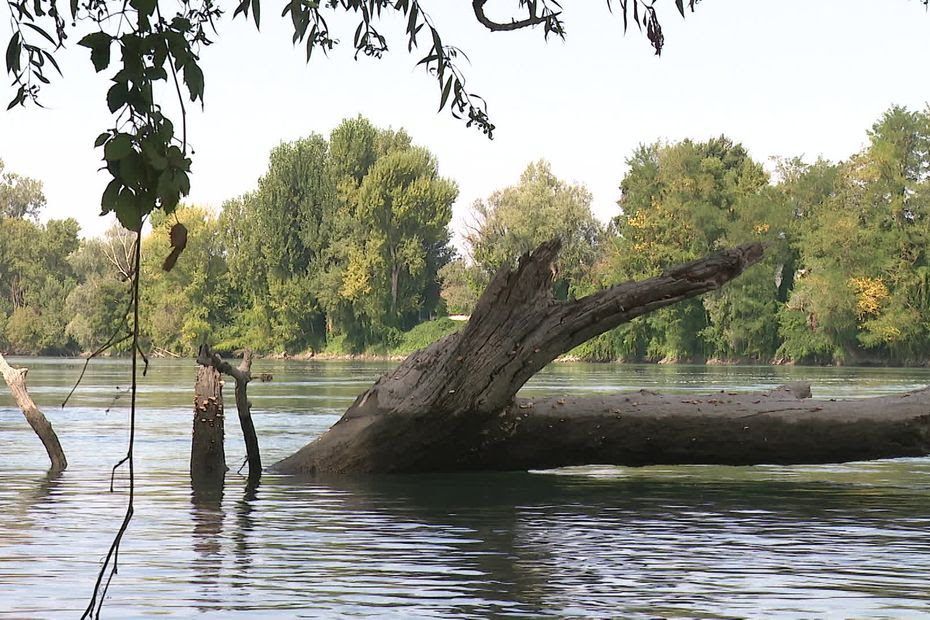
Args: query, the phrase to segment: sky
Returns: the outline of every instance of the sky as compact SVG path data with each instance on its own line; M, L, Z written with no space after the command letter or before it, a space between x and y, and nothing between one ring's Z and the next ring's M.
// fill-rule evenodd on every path
M780 155L844 159L866 144L866 131L892 103L922 110L930 99L926 62L930 55L930 16L919 0L704 0L683 21L670 0L658 1L667 44L661 57L655 57L645 36L632 29L624 36L621 19L598 0L563 2L567 39L544 41L541 30L493 34L477 24L465 0L427 0L423 2L445 39L469 54L464 68L470 90L483 96L496 129L493 141L438 109L438 95L433 79L414 65L427 50L407 52L403 21L388 19L381 27L392 49L382 60L352 58L353 21L333 19L330 26L347 44L306 64L302 49L291 46L289 22L266 8L260 33L250 21L223 19L216 42L201 54L206 81L204 109L188 110L189 142L195 150L190 203L215 207L253 188L266 168L271 148L316 132L326 136L342 119L362 114L381 127L403 128L437 156L441 175L455 179L461 192L454 208L454 229L460 229L474 201L515 182L529 161L546 158L560 178L587 186L593 195L592 209L604 221L615 215L626 159L639 144L660 140L705 139L722 134L743 143L757 161ZM99 217L99 198L108 178L98 170L102 153L92 147L95 137L112 124L105 106L107 75L94 75L87 50L73 46L58 55L65 75L42 92L43 109L29 108L0 112L0 156L10 170L43 180L48 203L43 219L76 217L86 235L100 234L113 220ZM516 1L494 0L495 16ZM0 43L10 36L7 20L0 20ZM0 92L7 102L15 91L6 84Z

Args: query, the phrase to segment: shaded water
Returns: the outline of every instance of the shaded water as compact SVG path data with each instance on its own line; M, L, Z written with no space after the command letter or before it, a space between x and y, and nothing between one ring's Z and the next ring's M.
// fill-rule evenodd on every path
M124 618L151 615L182 617L477 617L553 615L632 618L679 617L930 617L930 459L802 467L656 467L640 469L589 467L541 473L388 477L309 484L269 475L253 490L234 472L245 455L234 415L227 428L228 483L220 495L192 496L188 476L193 362L156 360L142 387L138 437L136 514L126 538L103 617ZM46 477L44 451L5 390L0 390L0 617L75 618L85 606L95 575L125 506L125 476L117 476L117 493L108 493L110 467L125 453L128 362L96 360L67 410L57 408L80 369L78 360L10 360L29 367L30 392L56 426L71 465L60 477ZM525 394L582 393L642 387L667 391L757 389L796 379L812 379L815 397L856 397L901 391L930 383L929 371L889 369L818 369L557 364L544 371L525 389ZM327 428L388 364L258 361L255 369L274 373L274 382L249 387L265 462L284 457Z

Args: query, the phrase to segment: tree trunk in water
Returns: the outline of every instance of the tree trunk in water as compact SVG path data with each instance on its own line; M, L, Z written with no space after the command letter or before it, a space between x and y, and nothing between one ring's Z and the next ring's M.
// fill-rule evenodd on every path
M556 301L549 291L556 274L554 266L560 243L554 239L521 258L516 269L500 269L480 298L464 331L448 336L411 355L396 370L383 377L358 398L340 420L324 435L273 467L276 471L308 474L442 471L485 468L522 469L526 463L510 463L492 457L491 442L500 444L500 422L521 409L514 395L532 376L559 355L596 336L641 315L722 286L762 257L762 244L748 244L675 267L654 278L615 286L575 301ZM589 458L578 457L585 462L599 462L602 457L593 451Z
M195 385L194 410L190 467L192 481L214 482L223 479L227 470L225 459L224 436L224 407L222 393L223 384L220 372L211 366L199 366Z
M251 403L248 399L247 392L248 383L253 379L251 368L253 354L251 350L245 350L239 368L234 367L211 351L209 346L205 344L200 347L197 360L200 365L211 367L222 373L233 377L236 383L235 396L239 418L246 447L250 481L258 480L261 476L262 466L257 436L251 416ZM261 374L257 377L263 382L272 381L271 374Z
M646 391L591 398L563 398L519 399L486 425L480 448L463 460L461 469L489 470L538 469L595 463L632 466L664 464L714 464L731 465L827 463L930 455L930 390L926 389L899 395L865 399L837 400L802 400L784 387L766 393L721 393L705 396L659 395Z
M51 462L51 470L55 472L67 469L67 460L57 436L51 424L38 408L28 393L25 381L28 370L24 368L14 369L7 363L2 354L0 354L0 371L28 422L43 443Z

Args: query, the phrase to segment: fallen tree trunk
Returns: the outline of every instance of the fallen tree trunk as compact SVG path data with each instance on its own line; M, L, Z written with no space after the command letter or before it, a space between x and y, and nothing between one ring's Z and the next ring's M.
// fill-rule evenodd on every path
M930 389L876 398L840 400L810 400L809 384L799 392L787 386L765 393L720 393L704 396L660 395L646 391L592 398L560 398L518 399L487 425L480 448L462 463L461 469L491 470L540 469L593 463L631 466L688 464L752 465L759 464L813 464L930 455Z
M278 471L303 474L443 471L472 468L496 419L512 405L517 391L539 370L563 353L593 337L641 315L722 286L761 258L764 247L758 243L744 245L669 269L656 278L618 285L578 300L558 301L551 296L551 285L556 273L554 266L560 244L554 239L521 258L516 269L500 269L480 298L465 328L411 355L395 371L381 378L356 400L340 420L325 434L273 468ZM513 469L502 462L494 467Z
M607 397L520 399L514 397L527 380L556 357L583 342L637 316L722 286L762 256L761 244L748 244L670 269L654 279L622 284L575 301L557 301L549 294L559 242L552 241L523 257L515 270L501 269L480 299L466 328L417 352L363 393L331 429L295 454L272 466L275 471L303 475L478 470L523 470L585 464L634 465L704 463L741 465L756 464L821 463L930 454L930 391L919 391L899 396L853 401L808 401L809 386L788 386L764 394L717 394L706 397L661 396L644 391Z
M51 462L51 471L55 472L67 469L67 461L59 440L51 424L38 408L28 393L25 381L28 369L24 368L13 369L0 353L0 372L3 376L26 419L42 442L47 452Z

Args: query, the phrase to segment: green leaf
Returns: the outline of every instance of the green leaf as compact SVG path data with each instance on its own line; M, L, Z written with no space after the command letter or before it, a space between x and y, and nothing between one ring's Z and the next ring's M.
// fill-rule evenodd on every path
M254 21L257 29L260 29L260 0L251 0L251 4L253 16Z
M114 113L127 103L128 91L126 83L122 82L117 82L108 90L106 98L108 107L111 113Z
M184 159L183 153L180 148L175 145L171 145L167 150L167 158L172 167L177 168L181 167L183 163Z
M28 27L38 33L46 39L51 44L57 47L58 43L46 32L41 28L29 22L25 22L21 25Z
M9 110L18 105L22 104L25 100L26 93L25 92L25 86L21 86L17 89L17 93L8 105L7 110Z
M678 9L682 17L684 17L685 16L683 0L676 0L676 6Z
M180 195L187 196L190 191L190 183L188 175L184 172L178 172L175 178L178 185L178 190Z
M195 101L199 98L203 101L204 84L203 79L203 72L195 62L189 62L184 65L183 76L184 81L188 88L191 101Z
M250 2L252 0L241 0L238 5L233 14L233 20L242 12L247 18Z
M124 133L117 133L111 140L107 142L104 148L104 156L106 160L111 162L118 161L127 156L132 149L132 143L129 135Z
M179 191L173 174L170 169L166 169L159 176L156 187L156 193L161 203L163 209L169 210L179 203Z
M97 72L100 72L108 67L110 60L110 47L113 39L110 35L102 31L98 31L87 35L78 42L78 45L86 47L91 50L91 60Z
M140 184L144 177L144 165L141 156L134 151L130 151L126 156L120 160L120 177L126 185L136 186Z
M101 203L102 209L101 215L104 215L116 209L116 202L119 195L119 191L121 187L121 182L117 179L112 179L103 192Z
M99 135L95 140L94 147L97 148L101 146L108 140L110 136L110 132L104 132Z
M146 17L152 16L155 10L156 4L156 0L130 0L130 5Z
M162 154L160 153L158 148L152 140L145 140L142 145L142 151L145 159L152 168L158 171L163 171L167 168L168 162L167 158Z
M440 105L439 110L440 112L445 106L447 101L450 94L454 76L450 76L447 80L442 92Z
M20 33L14 33L9 42L5 55L6 65L8 73L18 73L20 68L20 58L21 46Z
M141 213L138 207L136 198L132 191L127 188L123 188L119 193L115 206L115 210L117 218L124 227L133 231L139 231L141 227Z

